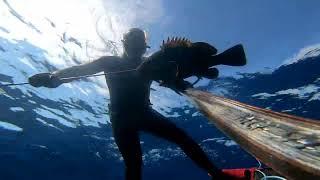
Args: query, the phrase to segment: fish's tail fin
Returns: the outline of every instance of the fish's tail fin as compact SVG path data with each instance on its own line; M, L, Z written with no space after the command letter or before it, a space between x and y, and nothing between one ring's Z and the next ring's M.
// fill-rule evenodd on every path
M242 66L246 65L247 61L243 46L242 44L238 44L217 55L213 56L210 59L208 63L209 63L209 66L221 65L236 66Z

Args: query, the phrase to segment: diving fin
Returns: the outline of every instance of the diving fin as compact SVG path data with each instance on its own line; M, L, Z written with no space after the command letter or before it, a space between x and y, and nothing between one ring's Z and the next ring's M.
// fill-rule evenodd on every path
M209 59L207 63L208 63L209 67L217 65L221 65L236 66L242 66L246 65L246 57L243 46L240 44L238 44L217 55L213 56Z

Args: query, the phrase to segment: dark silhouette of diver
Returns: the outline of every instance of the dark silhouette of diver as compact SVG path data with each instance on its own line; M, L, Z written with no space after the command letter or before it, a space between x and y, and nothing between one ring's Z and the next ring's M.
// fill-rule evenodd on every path
M152 79L132 71L133 72L105 75L110 94L110 101L109 108L114 138L124 160L125 166L125 176L127 180L140 180L142 171L142 154L140 145L139 132L142 131L165 139L178 145L185 153L189 157L201 168L207 172L213 177L219 179L224 176L221 172L209 159L197 143L181 129L165 117L151 108L149 98ZM146 59L142 57L148 47L146 41L145 32L137 28L132 28L124 35L123 40L124 52L121 57L115 56L104 56L92 62L64 69L51 73L45 73L37 74L29 78L29 83L35 87L45 86L51 88L58 87L60 84L69 82L72 80L60 80L63 78L95 74L99 72L106 72L104 73L123 71L136 68Z

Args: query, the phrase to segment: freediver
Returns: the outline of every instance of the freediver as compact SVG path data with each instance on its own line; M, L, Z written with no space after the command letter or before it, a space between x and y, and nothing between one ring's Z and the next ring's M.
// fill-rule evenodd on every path
M178 145L184 152L189 157L193 160L195 164L207 172L212 177L216 179L226 179L227 177L209 159L205 153L197 143L187 134L168 119L153 109L152 109L149 98L152 79L148 78L142 74L131 72L126 73L112 74L105 76L110 95L110 102L109 107L110 117L114 139L124 160L125 166L125 178L128 180L140 180L142 177L142 154L140 145L139 132L143 131L151 134L155 136L163 138ZM35 87L42 87L55 88L64 83L70 82L72 80L62 80L60 79L95 74L101 72L107 73L127 70L137 68L146 59L143 55L148 47L146 40L146 35L144 31L138 28L133 28L123 35L123 44L124 52L122 56L104 56L94 61L88 63L75 66L56 71L52 73L42 73L29 77L29 83Z

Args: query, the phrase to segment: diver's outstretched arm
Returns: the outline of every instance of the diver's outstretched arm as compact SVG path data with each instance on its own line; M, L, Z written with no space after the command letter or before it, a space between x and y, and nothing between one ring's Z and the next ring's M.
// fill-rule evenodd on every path
M63 83L71 82L71 81L76 79L70 77L74 77L83 76L95 74L103 71L106 73L113 71L117 71L119 68L119 62L117 58L113 56L104 56L94 61L76 66L74 66L53 72L54 73L43 73L37 74L32 76L28 79L30 84L35 87L44 87L53 88L57 87ZM72 78L70 79L64 79L63 81L63 78Z
M113 56L105 56L91 62L71 67L56 71L52 73L53 76L59 79L74 77L90 75L98 73L103 71L106 72L115 71L118 66L118 60ZM63 80L64 83L72 81L73 80Z

